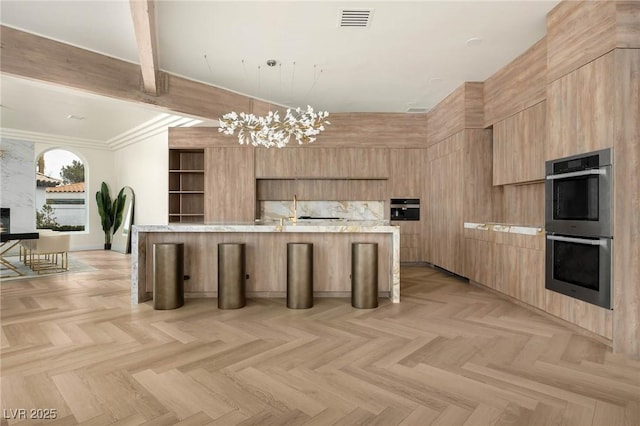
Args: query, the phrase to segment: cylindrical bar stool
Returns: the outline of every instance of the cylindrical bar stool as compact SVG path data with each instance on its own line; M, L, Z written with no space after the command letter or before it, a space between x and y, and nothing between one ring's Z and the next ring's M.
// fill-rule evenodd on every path
M160 310L174 309L183 306L184 302L184 243L155 243L153 246L153 308Z
M378 307L378 243L352 243L352 293L351 298L352 306L356 308L367 309Z
M246 306L246 280L245 243L218 243L218 309L237 309Z
M309 243L287 243L287 307L293 309L306 309L313 307L313 244Z

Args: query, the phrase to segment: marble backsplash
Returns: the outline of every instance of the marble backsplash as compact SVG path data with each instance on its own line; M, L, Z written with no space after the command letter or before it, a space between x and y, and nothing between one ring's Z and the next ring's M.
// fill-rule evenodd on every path
M298 201L297 206L297 217L305 216L346 219L351 220L384 220L384 201ZM281 218L288 218L293 216L293 205L292 201L262 201L259 206L260 208L260 219L265 220L277 220Z

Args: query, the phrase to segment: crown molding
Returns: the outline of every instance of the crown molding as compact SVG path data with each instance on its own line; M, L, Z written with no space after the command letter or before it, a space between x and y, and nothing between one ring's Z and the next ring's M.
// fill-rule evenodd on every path
M27 131L17 129L5 128L0 128L0 137L5 138L40 143L46 143L58 145L104 150L110 151L111 149L104 141L67 136Z
M0 136L4 138L73 147L95 149L109 151L114 151L145 140L163 132L167 132L168 127L191 127L199 124L203 122L202 120L174 115L165 113L161 113L155 118L106 141L58 135L7 128L0 128Z
M106 144L113 150L117 150L147 139L161 133L166 132L169 127L190 127L202 123L202 120L165 113L161 113L156 117L134 128L120 134L106 141Z

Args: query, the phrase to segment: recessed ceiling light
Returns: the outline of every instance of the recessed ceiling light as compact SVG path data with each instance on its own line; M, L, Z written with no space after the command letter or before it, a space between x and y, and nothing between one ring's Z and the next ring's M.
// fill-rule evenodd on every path
M483 40L481 38L475 37L471 37L473 38L469 38L466 42L467 46L477 46L481 44Z
M434 84L440 83L444 80L443 79L438 77L434 77L429 80L429 83Z
M66 116L67 119L80 120L84 120L87 118L83 116L80 116L71 114Z

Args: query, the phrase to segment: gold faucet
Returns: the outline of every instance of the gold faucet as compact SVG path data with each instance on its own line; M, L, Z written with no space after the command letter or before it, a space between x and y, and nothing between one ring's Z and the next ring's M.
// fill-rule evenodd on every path
M293 213L292 222L296 223L297 221L297 195L294 194L293 199Z

